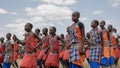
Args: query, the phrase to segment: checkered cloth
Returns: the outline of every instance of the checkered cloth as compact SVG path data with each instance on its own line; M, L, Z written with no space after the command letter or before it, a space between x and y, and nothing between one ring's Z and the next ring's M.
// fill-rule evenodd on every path
M9 61L10 63L10 54L5 54L4 58L4 62L8 63Z
M100 44L100 34L98 32L96 35L96 43L99 44Z
M77 61L80 59L79 56L78 47L74 47L70 49L70 61L69 59L70 62Z
M77 42L78 38L77 40L77 34L75 29L74 29L70 31L71 38L70 39L72 43Z
M100 47L93 47L95 48L90 48L90 56L89 60L92 61L99 61L100 57Z

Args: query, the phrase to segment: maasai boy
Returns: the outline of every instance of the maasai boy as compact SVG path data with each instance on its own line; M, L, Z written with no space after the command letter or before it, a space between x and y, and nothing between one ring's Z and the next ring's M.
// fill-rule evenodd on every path
M90 56L89 60L90 64L90 68L100 68L100 64L101 50L100 52L101 48L100 50L101 46L102 40L101 42L102 36L101 38L102 33L100 29L98 29L99 22L97 20L93 20L91 23L91 25L92 29L88 32L90 36L90 41L89 39L90 47Z
M78 12L73 12L72 15L72 21L74 22L70 27L70 40L71 44L70 51L70 68L76 68L77 67L82 68L83 66L84 65L80 65L82 64L78 62L81 61L80 56L80 54L78 54L83 52L83 45L85 37L85 33L84 24L79 21L80 13Z
M41 42L41 38L42 34L40 33L40 29L36 28L35 31L35 33L40 39L36 38L36 43L39 44ZM41 46L39 46L36 50L36 58L38 58L41 51ZM42 68L42 62L41 61L37 61L37 63L38 67Z
M17 39L18 38L14 35L13 34L13 39L14 43L13 46L14 52L13 53L14 57L13 58L14 62L13 66L16 68L18 68L18 65L17 60L19 56L19 45Z
M64 53L64 48L65 44L64 43L60 41L59 47L60 46L59 58L61 65L62 63L63 68L65 68L65 63L63 59ZM60 34L60 38L65 42L64 34Z
M13 60L13 46L11 42L11 33L7 33L6 35L6 39L7 39L5 43L5 54L4 59L3 68L10 68L11 65Z
M105 25L106 23L103 19L101 22L100 20L100 25L102 33L102 37L103 43L100 43L104 46L101 46L101 50L102 54L101 61L102 68L106 68L109 67L109 62L110 54L109 49L110 51L109 47L110 49L109 45L109 41L107 40L109 40L107 28L106 30Z
M35 55L35 46L37 45L36 40L36 38L40 38L39 37L35 35L32 31L33 25L31 23L27 23L26 25L25 23L25 32L26 30L25 39L25 56L24 54L23 58L21 62L21 66L19 67L24 68L37 68L37 63Z
M2 64L4 59L5 48L4 37L1 37L0 40L0 67L2 68Z
M47 67L54 68L58 68L59 66L59 41L60 39L63 43L64 41L63 42L61 38L58 38L60 37L56 35L56 28L54 27L50 27L50 31L49 29L50 35L50 39L49 40L50 44L49 48L50 46L50 52L47 59L45 64Z
M45 63L49 53L49 50L47 50L50 44L49 41L48 29L47 28L43 28L42 31L43 36L42 39L43 44L42 45L42 49L38 57L38 61L41 61L44 67L45 68L46 68Z
M115 66L114 63L115 65L116 53L115 55L116 51L116 47L118 44L117 40L117 36L114 34L113 30L113 26L112 25L108 25L108 29L109 37L109 42L110 50L110 54L109 63L111 68L115 68Z
M71 45L70 40L70 31L69 33L70 27L67 27L67 32L66 39L66 43L64 49L65 51L64 52L63 59L65 63L65 67L68 68L70 68L69 60L70 56L70 43Z

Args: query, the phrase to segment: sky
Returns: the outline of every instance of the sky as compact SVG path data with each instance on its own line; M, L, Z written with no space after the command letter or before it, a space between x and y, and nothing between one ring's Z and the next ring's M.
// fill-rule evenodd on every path
M71 16L72 12L77 11L81 12L80 13L80 21L84 23L85 27L85 32L87 32L91 29L90 25L92 20L99 20L97 21L105 20L107 24L106 25L107 28L107 25L112 24L114 28L118 29L119 34L120 32L120 0L0 0L0 38L1 36L5 37L5 34L9 32L13 34L15 34L21 39L23 39L23 34L25 33L24 29L24 25L29 22L30 23L32 23L34 27L33 26L33 31L37 28L39 28L41 30L45 27L50 28L51 26L55 26L57 29L57 33L58 35L62 33L65 34L66 34L66 28L72 24Z

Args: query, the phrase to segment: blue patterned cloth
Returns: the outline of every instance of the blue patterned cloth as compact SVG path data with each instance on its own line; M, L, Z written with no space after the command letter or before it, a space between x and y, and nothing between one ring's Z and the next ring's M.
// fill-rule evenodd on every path
M100 68L100 64L97 62L90 62L90 68Z
M93 47L95 48L90 48L90 59L88 60L93 61L99 61L100 57L100 47Z
M70 62L77 61L80 59L79 56L78 47L74 47L70 49Z

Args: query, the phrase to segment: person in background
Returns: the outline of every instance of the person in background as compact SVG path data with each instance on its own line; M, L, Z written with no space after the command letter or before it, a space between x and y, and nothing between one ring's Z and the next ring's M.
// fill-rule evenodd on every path
M3 68L10 68L11 65L13 60L13 46L11 40L11 33L7 33L6 35L6 39L7 39L5 43L5 54L4 59Z
M109 40L107 28L106 30L105 26L106 22L103 20L101 21L100 22L100 26L102 33L102 37L103 43L100 43L104 46L101 46L101 51L102 55L101 58L101 62L102 68L106 68L109 67L109 62L110 54L109 50L110 51L109 43L108 39Z
M4 59L5 48L4 37L0 37L0 68L2 68L2 64Z
M59 48L60 50L59 45L59 41L62 41L64 44L64 42L61 38L60 39L58 35L56 35L56 28L54 27L50 27L49 31L50 33L49 41L50 43L50 47L49 45L50 52L47 59L45 63L46 66L52 68L59 68Z
M101 48L102 44L101 46L102 40L102 33L100 29L98 28L99 22L97 20L93 20L91 23L91 28L92 28L88 33L90 37L89 41L90 49L90 56L89 60L90 64L90 68L100 68L100 62L101 52Z

